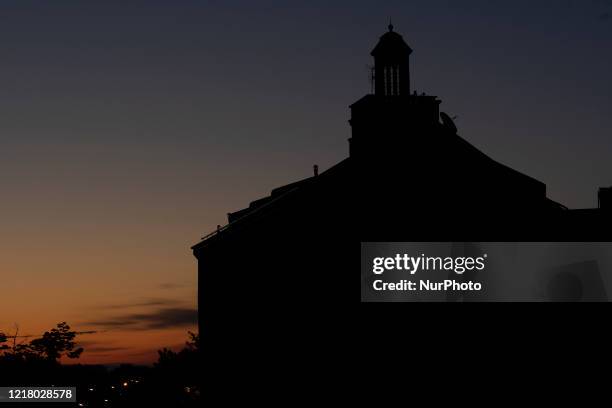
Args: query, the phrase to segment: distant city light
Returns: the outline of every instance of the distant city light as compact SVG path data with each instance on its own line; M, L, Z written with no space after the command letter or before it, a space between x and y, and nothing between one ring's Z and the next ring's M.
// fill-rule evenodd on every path
M128 382L124 382L123 385L124 387L128 387Z

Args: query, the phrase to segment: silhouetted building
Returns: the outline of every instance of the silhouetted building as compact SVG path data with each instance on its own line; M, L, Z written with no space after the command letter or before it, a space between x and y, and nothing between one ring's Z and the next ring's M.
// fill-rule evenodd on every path
M374 93L365 96L350 106L352 135L349 141L349 157L320 174L276 189L268 196L254 201L245 209L229 214L228 225L215 231L192 248L198 261L200 326L203 343L213 334L232 329L238 323L243 330L264 330L267 314L277 314L284 304L309 304L338 296L338 287L357 280L360 242L391 241L466 241L597 240L607 228L600 209L572 211L546 197L545 184L493 160L457 134L457 128L449 116L440 112L440 100L434 96L416 93L411 90L409 61L412 50L391 25L371 53L375 60ZM322 327L303 325L302 330L287 335L307 336L322 333ZM609 193L600 193L600 207L610 206ZM308 319L307 307L301 317ZM223 314L223 321L215 319Z

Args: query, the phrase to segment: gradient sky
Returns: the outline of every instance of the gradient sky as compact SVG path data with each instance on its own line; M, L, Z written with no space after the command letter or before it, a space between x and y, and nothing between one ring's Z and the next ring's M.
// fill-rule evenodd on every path
M82 336L86 350L82 362L152 362L157 348L182 344L194 326L196 299L196 264L189 247L225 220L226 212L238 210L278 186L310 175L315 162L324 170L348 155L348 106L369 91L367 65L371 63L369 53L392 17L394 25L415 51L412 60L413 88L442 98L442 110L456 116L461 135L493 158L546 183L550 197L570 207L595 207L597 187L612 184L612 1L486 1L482 0L342 1L303 0L281 1L95 1L0 0L0 271L2 275L0 329L11 333L16 322L22 334L39 334L64 319L78 330L97 330L101 333Z

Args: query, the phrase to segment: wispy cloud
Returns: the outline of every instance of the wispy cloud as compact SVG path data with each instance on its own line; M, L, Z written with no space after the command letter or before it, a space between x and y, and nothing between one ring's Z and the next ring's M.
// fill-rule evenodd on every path
M134 313L115 316L110 318L83 323L84 325L98 327L108 329L151 330L168 328L189 327L196 324L198 314L197 309L180 307L170 307L168 308L162 308L152 312L146 313Z
M187 287L189 285L184 284L168 282L169 283L161 283L159 286L160 289L170 290L175 289L179 289Z
M90 352L94 353L103 352L117 351L128 350L129 348L124 346L112 345L101 343L98 341L90 341L84 340L86 341L78 341L78 347L83 347L86 352Z
M84 347L86 352L91 353L103 353L121 351L130 350L130 348L128 347L114 346L94 346L86 347L82 346Z
M106 309L121 309L141 307L147 307L168 306L180 304L179 300L173 299L154 298L132 303L109 305L103 307Z

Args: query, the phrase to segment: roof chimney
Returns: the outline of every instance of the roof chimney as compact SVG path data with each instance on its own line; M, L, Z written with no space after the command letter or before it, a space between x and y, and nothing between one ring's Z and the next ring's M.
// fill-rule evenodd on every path
M314 173L314 175L316 178L319 174L319 167L318 165L314 165L313 167Z
M607 187L609 188L601 188L599 189L598 198L598 207L604 211L608 211L612 210L612 187Z

